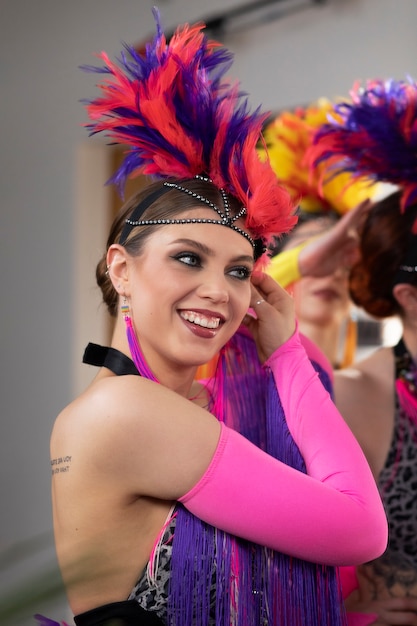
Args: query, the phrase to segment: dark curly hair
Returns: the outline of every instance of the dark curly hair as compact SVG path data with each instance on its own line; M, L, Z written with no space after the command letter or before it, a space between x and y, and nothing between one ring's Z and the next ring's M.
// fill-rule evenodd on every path
M365 310L370 315L377 318L383 318L402 314L401 308L393 294L393 286L401 281L417 286L417 271L404 276L404 281L399 275L400 265L407 264L407 260L411 255L417 259L417 236L412 233L412 228L417 216L417 203L402 211L400 207L401 199L401 191L396 191L374 205L367 216L360 233L360 247L361 259L352 269L349 281L349 288L351 297L354 303Z

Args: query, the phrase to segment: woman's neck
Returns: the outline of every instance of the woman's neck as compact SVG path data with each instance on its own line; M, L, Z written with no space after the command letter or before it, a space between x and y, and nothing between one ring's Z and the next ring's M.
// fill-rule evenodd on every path
M318 346L331 363L333 367L336 367L338 363L340 334L341 329L340 326L333 325L321 326L299 320L299 331L306 336Z
M182 396L186 398L193 394L192 388L197 367L196 366L180 367L175 363L168 363L156 354L147 364L158 381L158 382ZM115 324L111 343L111 347L118 350L130 358L132 358L126 333L125 323L123 319L119 316Z
M159 383L186 398L188 398L194 395L193 386L197 367L190 366L181 368L175 363L170 363L160 360L158 363L152 362L148 364L156 377Z

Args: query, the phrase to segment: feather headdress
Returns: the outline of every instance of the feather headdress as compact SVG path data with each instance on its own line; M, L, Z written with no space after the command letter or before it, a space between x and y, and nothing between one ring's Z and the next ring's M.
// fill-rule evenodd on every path
M127 178L147 174L160 178L188 179L200 175L208 176L218 188L222 188L239 200L246 209L245 225L252 235L267 242L273 234L286 232L297 222L289 195L279 184L269 162L261 161L255 149L268 113L250 112L247 99L242 96L238 83L232 83L224 78L232 62L232 54L217 42L208 39L203 32L204 24L179 26L168 43L161 29L158 10L154 9L157 31L153 41L146 46L145 53L141 55L133 47L126 45L117 64L112 62L104 51L98 55L104 62L104 67L83 66L84 70L102 73L104 79L98 86L101 90L101 96L86 103L91 122L87 126L92 134L102 132L114 142L127 145L126 154L122 164L111 180L122 188Z
M358 81L350 92L351 100L336 104L326 123L318 131L309 154L309 160L313 168L325 163L327 170L326 176L331 178L339 174L349 172L354 180L364 176L370 180L386 182L401 187L403 191L402 202L402 209L417 200L417 84L411 80L404 81L386 80L368 80L363 87Z
M326 123L328 113L333 110L333 105L329 100L322 98L305 108L298 107L293 111L283 111L274 119L268 123L264 131L265 142L271 164L279 180L289 191L294 201L299 202L302 210L309 213L324 213L328 211L334 211L342 215L372 195L373 191L370 184L361 178L353 181L351 173L345 173L340 176L323 180L323 165L319 164L315 167L310 167L306 156L318 128ZM261 145L259 152L261 156L265 156L265 148Z

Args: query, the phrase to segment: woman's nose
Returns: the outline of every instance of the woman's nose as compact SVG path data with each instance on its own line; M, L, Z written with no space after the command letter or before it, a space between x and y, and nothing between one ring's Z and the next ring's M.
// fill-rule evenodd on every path
M333 275L344 280L346 280L349 275L350 269L348 266L342 265L340 265L333 270Z
M226 279L224 275L210 274L206 274L201 283L198 289L198 294L200 297L209 299L215 302L220 302L224 303L229 301L229 291L227 287Z

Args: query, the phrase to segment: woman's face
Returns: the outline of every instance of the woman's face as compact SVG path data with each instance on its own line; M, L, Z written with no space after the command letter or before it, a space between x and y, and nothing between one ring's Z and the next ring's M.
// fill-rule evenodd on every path
M130 308L139 341L149 364L156 372L158 366L170 364L175 367L200 365L210 360L236 331L248 309L250 300L250 278L254 263L252 245L242 235L228 227L211 224L164 225L147 239L142 255L138 257L129 257ZM181 217L213 218L213 210L199 209L182 213Z
M296 282L291 288L294 299L297 317L302 322L323 326L334 324L341 324L349 314L351 303L348 288L348 271L340 265L333 273L323 277L305 277ZM335 223L331 220L324 218L316 218L297 227L289 242L284 249L288 249L297 246L309 238L317 235L327 230Z

